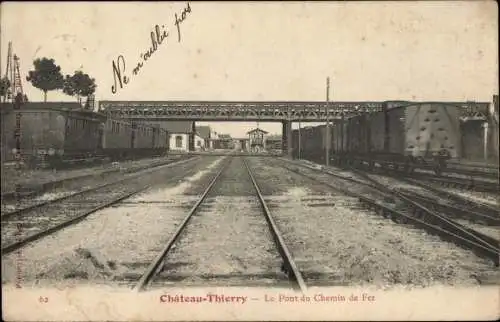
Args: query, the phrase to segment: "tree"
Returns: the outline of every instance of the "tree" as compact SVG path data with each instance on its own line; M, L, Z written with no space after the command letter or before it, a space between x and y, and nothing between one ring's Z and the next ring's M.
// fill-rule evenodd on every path
M71 76L67 74L64 81L63 92L66 94L72 96L77 96L78 103L81 103L81 97L87 97L87 98L95 92L97 86L95 83L95 79L90 77L88 74L85 74L81 71L77 71Z
M0 79L0 97L4 97L7 95L8 89L9 89L11 84L10 83L9 79L6 77L4 77Z
M44 101L47 102L47 92L63 88L64 79L61 73L61 68L55 64L54 59L49 59L44 57L43 59L38 58L33 62L35 69L29 72L29 74L26 79L35 87L43 91L44 93Z

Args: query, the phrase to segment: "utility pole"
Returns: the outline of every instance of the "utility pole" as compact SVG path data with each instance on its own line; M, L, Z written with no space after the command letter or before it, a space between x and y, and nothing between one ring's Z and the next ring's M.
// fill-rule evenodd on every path
M325 154L326 152L325 158L326 156L325 165L329 167L330 137L329 114L329 102L330 82L330 77L327 77L326 84L326 107L325 105L326 113L326 129L325 127L326 132L325 137L326 145Z

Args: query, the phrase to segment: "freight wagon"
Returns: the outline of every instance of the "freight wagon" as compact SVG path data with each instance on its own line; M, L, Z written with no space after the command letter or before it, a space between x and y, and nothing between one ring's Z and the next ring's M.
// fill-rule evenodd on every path
M153 155L160 155L164 152L169 150L169 135L167 130L156 127L147 126L147 124L133 123L122 120L108 118L101 128L101 154L108 156L115 160L122 158L139 157Z
M344 122L345 139L342 145L344 149L340 151L334 150L341 158L355 163L366 163L372 167L377 162L381 167L389 166L410 171L416 167L431 168L438 172L445 166L446 160L460 156L461 137L459 116L461 111L456 107L437 103L427 103L409 104L405 106L391 106L391 103L387 103L383 112L357 116L349 119ZM334 140L342 140L337 136Z
M300 132L298 129L292 130L292 157L296 158L300 157L321 162L325 162L326 151L326 125L320 125L318 126L308 126L300 129ZM330 127L330 143L332 144L333 127ZM299 148L299 134L300 136L300 151Z
M384 106L384 111L376 113L360 115L347 119L334 121L330 128L331 146L331 161L338 164L347 163L366 164L373 167L377 163L383 167L401 168L410 171L416 167L431 168L438 172L445 166L446 160L460 156L461 139L459 115L460 111L457 107L438 103L408 103L403 106L397 102L386 102ZM303 157L323 162L326 148L325 136L326 130L324 125L301 131ZM297 146L298 132L294 132L292 137L294 150Z
M169 136L166 130L144 124L132 124L123 120L113 120L102 114L82 109L81 105L77 103L45 103L29 102L23 104L19 110L14 110L12 104L1 104L2 122L2 162L15 161L17 140L15 135L19 127L20 152L25 163L32 166L42 163L57 167L69 161L82 160L87 161L97 158L108 157L115 159L126 157L138 157L164 154L169 148ZM16 119L20 121L18 126Z
M99 126L105 120L105 116L82 109L78 103L42 103L30 102L24 104L21 110L14 110L11 104L2 104L2 155L3 161L13 161L16 153L16 130L19 129L20 151L25 163L32 164L43 160L49 162L66 158L79 158L95 152L99 146ZM16 121L19 115L19 127Z

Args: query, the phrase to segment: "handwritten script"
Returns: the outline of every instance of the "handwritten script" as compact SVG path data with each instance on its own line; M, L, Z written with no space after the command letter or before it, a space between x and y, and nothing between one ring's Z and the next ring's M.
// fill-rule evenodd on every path
M157 25L154 26L154 30L150 32L150 38L151 44L149 48L140 53L140 58L132 70L132 75L137 76L145 64L166 41L170 34L165 25ZM126 73L126 61L123 55L119 54L116 60L113 60L112 65L114 84L111 88L111 92L115 94L126 85L130 82L131 78ZM188 1L186 6L179 15L175 13L174 18L175 20L174 25L177 30L177 34L178 42L181 42L181 25L191 12L191 7Z

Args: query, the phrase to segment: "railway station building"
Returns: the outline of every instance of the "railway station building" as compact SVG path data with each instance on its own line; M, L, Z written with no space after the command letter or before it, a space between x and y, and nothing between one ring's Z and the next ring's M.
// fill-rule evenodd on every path
M259 128L255 128L247 133L249 140L249 147L251 152L260 152L265 150L266 146L266 143L265 136L269 133Z

